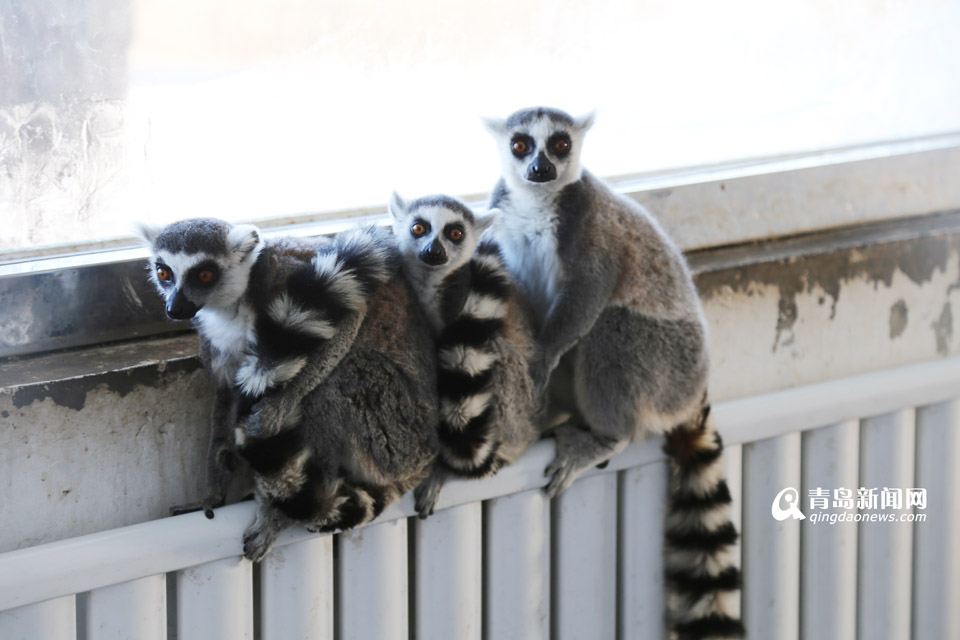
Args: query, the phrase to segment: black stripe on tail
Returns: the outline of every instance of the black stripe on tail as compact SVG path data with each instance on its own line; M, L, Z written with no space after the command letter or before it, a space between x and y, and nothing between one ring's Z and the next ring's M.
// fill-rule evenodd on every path
M677 426L667 434L664 447L672 462L672 476L665 537L666 583L671 592L671 625L679 640L718 640L724 638L742 638L745 632L735 608L735 594L741 587L741 575L732 558L732 550L739 536L730 518L731 494L723 476L722 440L715 430L710 414L710 407L706 404L695 421Z
M335 335L345 317L360 310L378 286L390 279L397 269L398 259L395 243L387 230L373 226L351 228L335 236L330 244L320 247L312 261L293 272L286 278L282 292L272 290L256 292L255 342L238 374L236 382L242 392L257 399L265 392L280 385L299 372L299 367L291 366Z
M468 264L467 292L457 291L448 293L463 300L462 307L442 331L438 343L440 362L438 369L438 387L441 403L441 420L439 431L441 460L456 475L478 478L494 474L505 462L498 454L499 444L496 440L496 419L491 386L494 370L497 365L494 343L502 334L507 303L511 292L511 282L495 243L482 243Z

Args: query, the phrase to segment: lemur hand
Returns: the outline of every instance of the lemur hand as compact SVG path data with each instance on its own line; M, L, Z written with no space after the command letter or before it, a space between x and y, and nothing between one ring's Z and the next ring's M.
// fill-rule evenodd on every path
M244 422L244 428L248 437L259 438L265 438L275 435L280 432L284 417L275 403L271 401L269 397L264 397L253 405L251 413Z

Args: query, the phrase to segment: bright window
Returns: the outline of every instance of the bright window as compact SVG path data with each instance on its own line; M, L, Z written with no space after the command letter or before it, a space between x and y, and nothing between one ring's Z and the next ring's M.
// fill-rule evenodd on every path
M505 115L518 107L547 104L578 112L599 108L599 117L584 152L585 164L601 175L614 176L837 147L960 130L960 3L937 0L794 0L786 2L735 0L549 2L333 1L201 0L36 0L5 9L0 21L0 250L126 236L131 219L169 220L197 214L251 220L331 212L384 203L393 187L410 196L439 191L462 195L489 191L498 175L497 155L478 120L480 114Z

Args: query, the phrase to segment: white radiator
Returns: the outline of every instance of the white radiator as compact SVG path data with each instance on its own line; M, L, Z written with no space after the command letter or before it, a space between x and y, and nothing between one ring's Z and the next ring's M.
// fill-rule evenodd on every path
M452 482L445 487L437 515L417 521L409 495L366 528L335 536L313 536L300 529L287 532L259 568L239 557L241 533L254 517L252 502L224 507L212 521L198 513L146 523L0 555L0 640L198 639L343 639L665 638L661 546L669 469L656 441L631 446L604 470L594 469L552 504L542 496L543 470L553 455L552 442L540 442L517 464L482 482ZM788 390L716 405L716 422L725 439L736 525L742 530L743 614L750 637L758 640L831 639L959 640L960 629L960 359L954 358ZM926 489L926 506L882 511L902 517L892 522L811 522L836 510L810 510L811 491L861 488ZM806 520L774 520L771 509L776 495L788 486L796 489Z

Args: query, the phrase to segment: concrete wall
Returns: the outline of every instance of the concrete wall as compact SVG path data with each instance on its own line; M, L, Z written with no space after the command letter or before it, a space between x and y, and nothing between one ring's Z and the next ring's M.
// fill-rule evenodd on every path
M166 516L169 506L198 499L201 495L211 387L193 355L196 337L184 335L5 362L0 370L0 552ZM960 313L960 213L737 248L702 252L690 255L712 333L712 397L722 400L960 353L960 339L954 335L954 313Z

